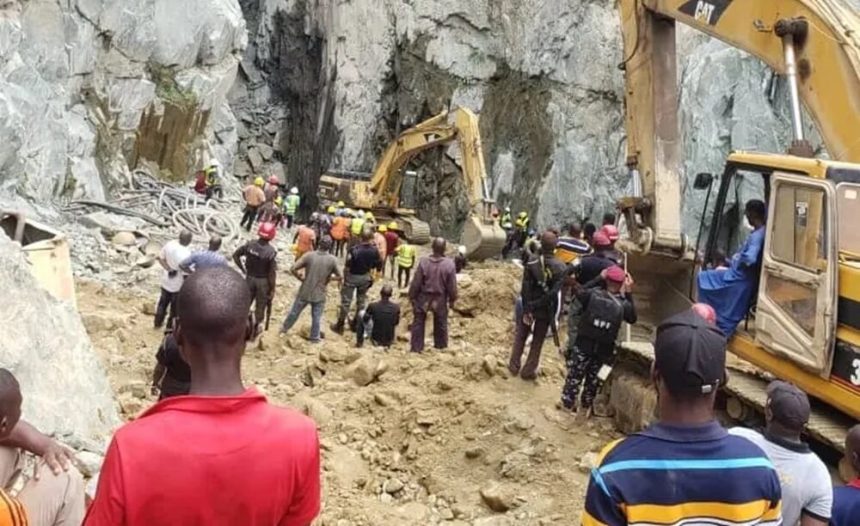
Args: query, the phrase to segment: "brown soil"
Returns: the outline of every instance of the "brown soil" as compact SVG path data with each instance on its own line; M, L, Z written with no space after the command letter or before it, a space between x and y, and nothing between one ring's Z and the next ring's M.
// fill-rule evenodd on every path
M292 299L298 281L282 274L270 332L247 350L243 372L248 384L256 385L276 403L292 406L313 416L320 427L324 462L324 502L318 525L422 525L438 523L491 526L577 523L586 486L588 458L616 435L609 420L597 419L578 425L572 416L555 409L565 372L551 340L545 346L541 379L534 384L510 377L505 367L512 339L512 303L519 285L518 273L513 266L485 265L468 271L461 285L463 299L451 320L452 341L449 350L415 355L408 353L407 326L412 314L402 298L405 314L397 345L389 351L354 348L354 335L342 338L328 331L325 343L313 346L302 337L309 333L310 313L305 313L296 330L286 338L279 338L276 330ZM156 299L156 285L149 295L128 289L117 290L91 282L78 282L78 305L127 419L153 402L147 395L160 333L152 328L149 312ZM372 384L360 388L353 379L355 368L384 371ZM338 292L332 286L326 310L327 323L334 319ZM491 511L486 500L499 509L510 507L505 513Z

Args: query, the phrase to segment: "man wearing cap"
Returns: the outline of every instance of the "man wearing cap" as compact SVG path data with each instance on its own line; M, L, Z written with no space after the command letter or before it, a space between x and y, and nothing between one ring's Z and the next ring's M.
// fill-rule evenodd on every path
M577 410L576 400L583 382L584 386L581 396L580 409L586 417L591 410L598 388L598 374L602 366L609 363L614 354L615 341L622 322L635 323L637 316L631 292L632 281L620 267L612 266L605 270L600 277L580 288L577 294L577 300L582 309L577 335L567 359L568 373L564 386L561 399L563 407L573 411Z
M764 451L776 467L782 487L782 512L784 525L826 526L830 520L833 495L832 486L828 469L815 453L801 439L801 434L809 419L810 405L807 395L792 384L774 380L767 388L768 397L765 409L766 427L763 433L745 428L732 428L729 433L749 439Z
M617 227L613 223L602 227L601 232L605 234L610 244L609 248L606 251L606 257L610 259L619 265L622 265L624 260L623 255L617 250L616 245L617 242L620 238L620 233Z
M725 382L726 337L718 330L689 309L664 321L657 330L652 378L658 392L659 420L647 429L611 443L600 454L597 467L591 473L582 520L583 526L642 524L678 525L709 524L729 525L733 524L777 526L781 524L781 489L777 472L764 452L749 440L729 434L715 419L714 404L717 391Z
M860 423L849 430L845 443L845 457L858 477L848 484L834 489L831 526L856 526L860 517Z

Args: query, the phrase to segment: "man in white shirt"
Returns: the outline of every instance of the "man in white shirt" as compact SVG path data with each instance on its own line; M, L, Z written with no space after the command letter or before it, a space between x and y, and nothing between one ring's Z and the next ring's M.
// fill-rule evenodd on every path
M154 321L154 326L157 330L163 326L166 318L168 325L172 324L175 314L177 296L183 284L184 276L179 265L192 255L189 247L193 235L187 231L182 231L178 240L173 240L165 244L160 253L158 261L164 270L161 282L161 294L157 306Z
M831 478L825 465L800 438L810 416L810 404L806 394L793 385L776 380L767 387L768 398L765 414L767 425L763 433L744 428L732 428L729 433L747 438L761 448L767 455L777 470L782 488L782 513L784 526L827 526L830 519L833 496Z

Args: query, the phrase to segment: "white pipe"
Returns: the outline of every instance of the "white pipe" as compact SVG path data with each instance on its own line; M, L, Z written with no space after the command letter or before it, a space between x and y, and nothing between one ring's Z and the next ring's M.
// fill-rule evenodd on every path
M795 141L804 141L804 134L798 84L797 63L793 36L788 34L783 37L786 71L786 76L788 81L790 98L793 133Z

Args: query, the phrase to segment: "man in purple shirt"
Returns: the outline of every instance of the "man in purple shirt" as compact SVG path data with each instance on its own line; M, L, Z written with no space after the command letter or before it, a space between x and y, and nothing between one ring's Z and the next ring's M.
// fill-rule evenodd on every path
M454 304L457 298L456 268L453 260L445 256L446 242L443 238L436 238L432 244L433 255L424 257L419 261L415 275L409 290L409 297L413 304L414 320L411 327L411 352L422 352L424 348L425 325L428 312L433 312L434 318L434 347L438 349L446 349L448 342L448 330L447 326L448 308Z
M219 252L222 242L221 236L214 235L210 238L208 250L204 251L197 251L180 263L180 269L187 274L191 274L196 271L208 268L224 267L228 265L227 259Z

